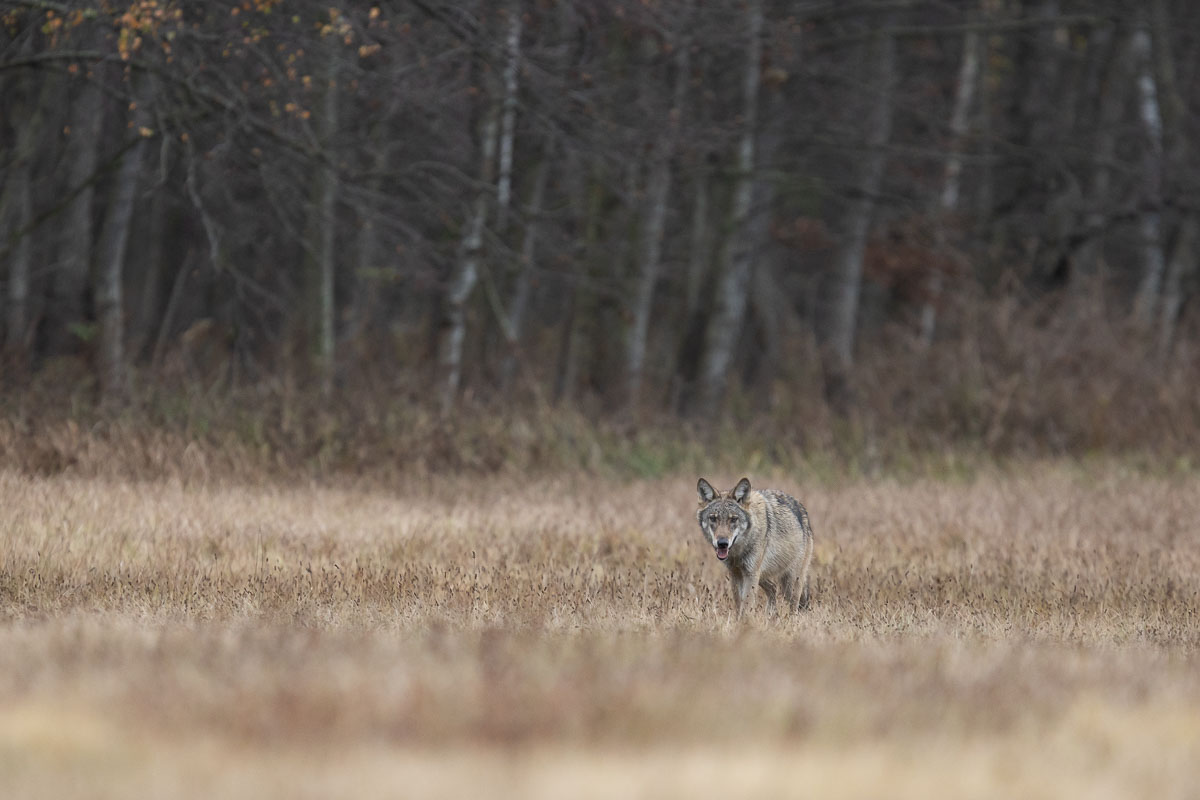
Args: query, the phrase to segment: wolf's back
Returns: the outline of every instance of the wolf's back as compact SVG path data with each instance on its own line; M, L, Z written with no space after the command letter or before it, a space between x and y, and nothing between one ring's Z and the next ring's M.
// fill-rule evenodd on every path
M796 498L777 490L762 490L762 494L767 502L768 518L768 529L784 538L799 538L806 544L812 540L812 531L807 510Z
M804 561L804 569L811 558L813 535L807 510L797 499L781 491L768 489L760 491L765 502L766 522L766 536L769 554L768 559L776 569L785 569Z

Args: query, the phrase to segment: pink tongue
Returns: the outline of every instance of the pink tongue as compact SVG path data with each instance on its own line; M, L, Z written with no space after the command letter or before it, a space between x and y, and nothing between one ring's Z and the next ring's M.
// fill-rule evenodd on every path
M716 552L718 559L723 560L727 558L728 554L728 548L718 548Z

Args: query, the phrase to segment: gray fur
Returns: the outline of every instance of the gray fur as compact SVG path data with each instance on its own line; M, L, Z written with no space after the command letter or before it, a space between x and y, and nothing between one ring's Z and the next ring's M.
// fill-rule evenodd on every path
M777 593L782 593L791 610L807 609L810 602L809 572L813 551L813 534L807 511L795 497L776 490L752 490L748 479L744 478L729 492L718 492L702 477L697 485L700 502L697 518L703 533L719 555L727 553L723 561L729 572L738 618L744 615L749 600L752 605L755 585L761 586L767 595L770 610L775 610Z

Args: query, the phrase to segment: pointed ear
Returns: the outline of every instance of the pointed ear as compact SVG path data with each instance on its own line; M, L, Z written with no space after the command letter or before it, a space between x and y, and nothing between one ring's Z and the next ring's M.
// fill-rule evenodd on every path
M707 503L715 499L716 493L712 486L704 479L700 477L697 486L700 502Z
M734 488L732 492L733 499L738 503L744 505L749 495L751 488L748 478L743 477Z

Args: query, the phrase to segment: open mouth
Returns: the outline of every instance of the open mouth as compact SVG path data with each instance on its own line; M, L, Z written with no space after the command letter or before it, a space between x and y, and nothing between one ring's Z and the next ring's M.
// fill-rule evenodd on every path
M724 560L728 557L729 553L729 545L718 545L716 548L716 554L719 560Z

